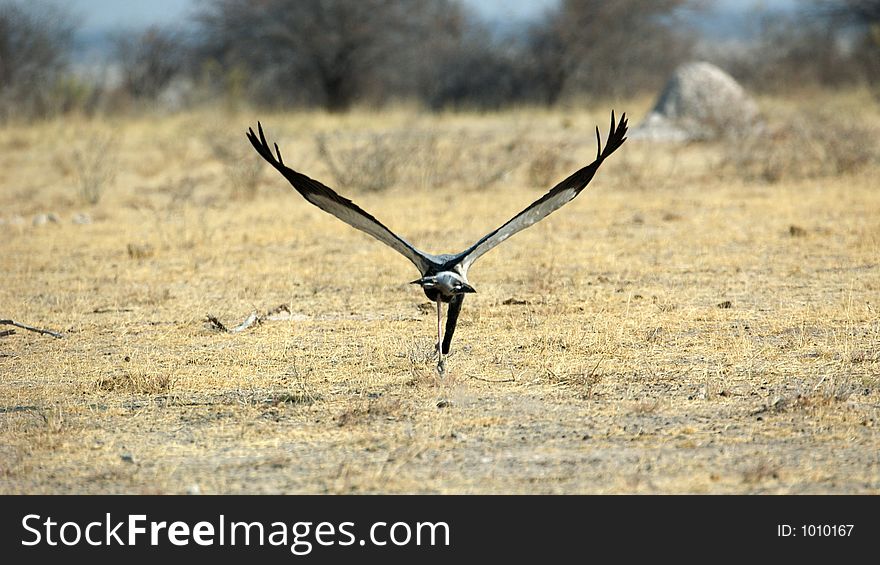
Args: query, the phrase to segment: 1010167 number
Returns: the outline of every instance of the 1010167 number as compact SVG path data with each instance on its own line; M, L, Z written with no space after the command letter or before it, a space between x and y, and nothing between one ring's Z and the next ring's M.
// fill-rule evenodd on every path
M845 525L812 524L801 526L803 536L808 537L849 537L853 530L854 526L853 524Z

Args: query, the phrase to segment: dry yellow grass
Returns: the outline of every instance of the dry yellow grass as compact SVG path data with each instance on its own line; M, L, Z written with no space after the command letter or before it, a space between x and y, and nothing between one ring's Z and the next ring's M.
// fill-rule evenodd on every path
M843 175L766 182L731 172L726 145L664 146L629 142L605 165L589 189L572 204L488 254L470 273L478 292L465 303L446 379L437 378L431 354L434 316L419 288L406 284L416 273L404 258L305 203L273 171L247 171L256 158L243 136L254 116L198 113L170 118L95 122L75 119L0 129L0 317L64 331L60 341L21 330L0 340L0 493L240 493L286 492L577 493L815 493L880 491L880 321L880 196L877 163ZM313 136L359 143L370 136L399 136L412 126L424 137L406 137L404 159L393 166L398 186L382 192L352 190L350 196L416 245L433 252L460 250L539 196L535 181L594 157L593 124L608 125L604 107L592 111L422 116L405 111L341 116L298 114L260 116L292 166L335 185ZM114 167L95 206L83 202L74 154L98 149L111 152L97 166ZM269 321L237 334L218 333L205 322L209 312L230 326L284 303L291 319ZM455 167L485 175L485 186L470 186ZM57 213L61 222L32 226L34 214ZM876 135L880 121L877 111L858 117ZM79 211L91 215L91 225L70 222ZM769 99L768 109L791 103Z

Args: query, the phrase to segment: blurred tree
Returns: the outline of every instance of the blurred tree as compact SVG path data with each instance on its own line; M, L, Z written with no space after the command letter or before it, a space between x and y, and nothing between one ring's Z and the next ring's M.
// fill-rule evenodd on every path
M58 7L38 2L24 2L0 1L0 118L7 118L12 115L27 117L44 115L54 111L66 102L58 99L59 88L68 64L67 56L72 44L76 23L70 14Z
M852 49L852 57L860 66L867 81L875 86L880 85L880 0L818 0L821 13L828 17L833 26L855 34Z
M867 27L875 26L880 24L880 0L819 0L824 12L829 15L839 20L852 25Z
M132 97L142 99L154 99L183 71L186 59L186 46L181 35L170 29L153 26L138 34L116 35L114 42L116 59L119 64L122 75L122 88Z
M655 0L648 2L641 0L563 0L558 9L547 14L544 20L532 29L529 39L533 80L544 87L544 101L552 105L561 96L575 92L593 95L624 95L646 89L654 90L660 87L674 67L686 59L695 37L680 18L685 9L697 7L697 3L691 0Z
M434 36L427 44L429 49L419 63L423 77L419 97L432 109L452 108L495 109L530 99L531 91L522 46L511 40L501 41L493 38L491 31L476 18L462 13L456 21L456 27L444 35Z
M345 110L358 100L387 94L385 86L391 82L412 91L424 75L422 66L427 59L418 60L411 55L417 53L430 57L426 50L429 45L442 43L438 36L457 33L458 5L451 1L413 2L405 0L207 0L198 17L203 33L202 56L218 61L225 68L242 68L250 75L253 92L259 102L277 105L296 104L321 105L332 111Z

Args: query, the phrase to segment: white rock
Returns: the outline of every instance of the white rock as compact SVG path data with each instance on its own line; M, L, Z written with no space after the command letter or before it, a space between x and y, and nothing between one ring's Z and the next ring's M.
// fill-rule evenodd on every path
M683 141L746 136L760 131L762 120L756 103L732 77L716 66L705 62L690 62L682 65L675 71L660 95L652 111L641 124L635 128L631 137L661 141Z

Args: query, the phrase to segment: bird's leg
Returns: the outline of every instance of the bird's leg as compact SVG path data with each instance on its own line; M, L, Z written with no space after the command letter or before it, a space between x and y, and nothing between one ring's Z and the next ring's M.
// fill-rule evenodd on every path
M446 371L445 361L442 349L442 303L438 298L437 303L437 317L438 339L437 343L438 361L437 370L440 376L445 376L445 369Z

